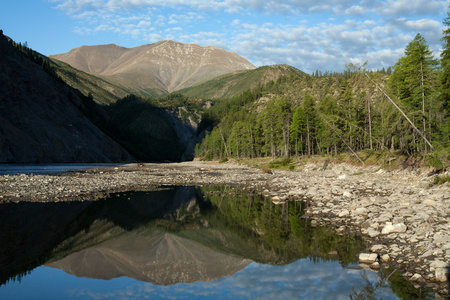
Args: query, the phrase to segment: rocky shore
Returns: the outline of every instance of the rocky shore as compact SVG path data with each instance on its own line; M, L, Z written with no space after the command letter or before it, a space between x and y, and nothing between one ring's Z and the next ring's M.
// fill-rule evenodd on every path
M368 241L367 253L360 259L362 263L370 263L372 268L377 268L385 264L393 265L402 270L404 276L413 282L417 287L426 286L445 299L449 294L450 246L450 183L432 187L428 186L432 179L425 172L419 173L403 170L386 171L375 166L360 167L343 164L331 164L324 170L322 165L306 164L293 171L272 170L271 174L260 170L242 165L196 162L160 164L130 164L112 168L94 169L57 175L29 175L21 174L0 176L0 203L26 201L46 202L95 200L114 192L133 190L153 190L165 185L238 185L244 188L255 189L270 197L274 203L282 203L286 201L307 200L309 205L307 214L312 220L312 225L332 225L337 233L354 232L362 234Z

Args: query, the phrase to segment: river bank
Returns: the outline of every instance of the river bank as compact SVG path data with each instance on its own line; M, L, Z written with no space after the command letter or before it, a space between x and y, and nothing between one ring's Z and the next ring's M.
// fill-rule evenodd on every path
M0 176L0 203L25 201L46 202L69 201L88 201L102 198L110 193L132 190L153 190L165 185L237 185L250 189L256 189L270 197L274 203L298 200L308 200L309 206L307 214L315 225L332 225L338 233L352 231L362 234L368 241L368 251L380 254L381 264L392 264L404 272L404 276L408 278L418 286L427 286L442 295L449 295L448 272L450 265L450 183L429 187L432 178L427 176L426 172L419 173L403 170L386 171L376 166L360 167L344 164L331 164L324 170L322 165L314 164L306 164L293 171L272 170L271 174L258 169L231 163L223 164L194 161L194 162L159 164L132 164L109 168L99 168L56 175L45 175L21 174Z

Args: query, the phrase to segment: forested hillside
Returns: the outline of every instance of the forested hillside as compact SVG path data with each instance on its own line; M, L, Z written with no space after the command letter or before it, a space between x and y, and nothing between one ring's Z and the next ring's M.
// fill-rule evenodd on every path
M209 159L269 157L295 157L317 155L336 156L344 152L351 152L363 162L365 154L379 151L386 152L392 159L399 155L426 157L436 167L441 168L449 158L450 140L449 114L450 52L449 39L450 33L448 29L444 33L444 48L440 62L434 58L424 38L419 34L407 45L404 55L389 71L377 71L365 70L363 66L349 65L343 74L335 74L291 75L250 90L237 97L216 101L215 105L204 113L200 129L209 128L205 139L197 147L197 155ZM444 22L448 27L450 21L448 17Z

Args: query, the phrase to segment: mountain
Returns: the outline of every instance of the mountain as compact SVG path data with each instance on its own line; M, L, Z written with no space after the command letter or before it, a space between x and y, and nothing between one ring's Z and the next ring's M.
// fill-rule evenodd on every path
M192 283L196 281L202 281L207 282L231 275L243 269L252 261L248 259L238 257L210 249L200 244L170 233L165 232L161 229L139 229L134 231L122 234L116 238L72 254L56 262L47 263L46 266L62 269L67 273L77 276L107 280L124 276L142 281L151 282L158 285L170 285L180 283Z
M62 61L52 60L56 74L65 82L72 87L78 90L87 97L91 96L94 101L99 104L109 104L114 103L118 100L124 98L132 92L124 88L113 84L91 74L79 70Z
M13 42L0 31L0 163L44 163L67 162L115 162L132 160L131 155L90 121L82 112L92 107L92 101L57 78L55 74L47 71L51 68L47 59L29 49L22 51L13 46ZM96 109L96 114L102 113Z
M250 70L242 71L238 71L233 73L220 76L199 84L179 91L181 93L186 96L207 99L212 99L236 97L241 95L246 91L250 89L255 89L259 86L262 86L271 81L277 81L280 77L299 76L307 75L305 73L293 67L286 65L274 65L270 66L265 66Z
M132 48L121 47L114 44L93 46L84 46L73 49L67 53L50 56L51 58L65 62L77 69L97 76L109 82L138 94L150 96L160 95L173 92L208 80L221 75L238 71L256 69L253 65L245 59L234 53L211 46L204 47L194 44L187 44L171 41L160 41L160 42Z

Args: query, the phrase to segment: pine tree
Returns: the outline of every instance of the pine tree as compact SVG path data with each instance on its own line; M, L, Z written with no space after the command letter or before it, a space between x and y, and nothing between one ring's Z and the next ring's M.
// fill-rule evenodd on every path
M316 138L316 134L317 116L314 98L310 94L306 94L303 104L303 108L305 113L306 133L306 140L307 150L308 157L314 154L314 139Z
M303 155L303 144L304 130L306 119L305 113L303 108L304 107L301 106L297 107L293 116L290 128L290 138L292 142L294 150L295 150L295 155L298 159L299 154L299 150Z
M441 40L443 41L443 50L441 54L441 65L443 72L441 78L442 87L441 98L444 105L445 110L448 118L450 111L450 13L447 13L448 17L444 19L443 23L447 28L443 30L443 36Z
M437 62L433 57L433 53L428 47L424 38L418 33L415 38L409 43L405 49L405 56L401 58L396 64L394 68L394 72L390 79L393 90L397 92L399 98L409 107L418 128L421 128L423 135L432 135L427 131L426 116L427 108L431 109L431 107L426 107L427 100L431 95L433 84L433 78L437 64ZM423 142L425 152L427 152L426 142ZM412 137L415 145L415 134Z

